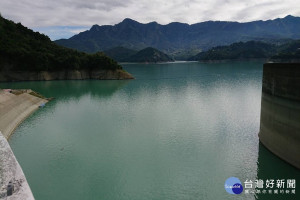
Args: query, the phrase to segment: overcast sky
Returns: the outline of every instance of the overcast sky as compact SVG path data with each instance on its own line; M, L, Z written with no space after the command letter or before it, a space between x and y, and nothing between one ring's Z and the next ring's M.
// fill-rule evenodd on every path
M3 16L16 22L20 22L27 27L34 29L49 35L51 39L66 38L85 30L94 24L105 25L107 24L112 25L120 22L125 18L130 18L143 23L147 23L152 21L156 21L161 24L165 24L176 21L190 24L210 20L235 21L243 22L257 20L263 20L272 19L289 15L300 16L300 0L0 0L0 11Z

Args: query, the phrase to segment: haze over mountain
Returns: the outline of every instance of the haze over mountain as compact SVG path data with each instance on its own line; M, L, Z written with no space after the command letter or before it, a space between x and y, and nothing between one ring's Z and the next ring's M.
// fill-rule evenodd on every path
M69 39L63 39L55 41L57 44L86 52L93 52L102 51L119 46L121 46L132 49L139 50L150 46L158 49L170 55L183 53L187 51L198 51L207 50L212 47L231 44L235 42L254 40L276 43L289 38L296 39L300 39L300 17L296 17L289 15L284 18L278 18L273 20L261 21L256 21L244 23L221 21L208 21L190 25L188 24L175 22L165 25L161 25L155 22L143 24L128 18L115 25L105 25L101 26L97 25L92 26L90 30L75 35Z

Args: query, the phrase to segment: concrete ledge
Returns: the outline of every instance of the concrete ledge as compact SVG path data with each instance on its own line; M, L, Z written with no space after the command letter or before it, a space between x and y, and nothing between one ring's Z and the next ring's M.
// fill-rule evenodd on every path
M34 198L23 172L10 147L6 139L2 134L0 131L0 181L0 199L15 200L34 200ZM14 189L12 191L12 195L8 196L8 187L10 181Z

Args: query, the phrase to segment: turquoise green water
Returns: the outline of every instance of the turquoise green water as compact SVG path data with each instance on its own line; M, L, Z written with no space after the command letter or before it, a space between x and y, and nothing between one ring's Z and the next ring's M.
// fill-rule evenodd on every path
M0 84L0 88L30 88L55 99L29 117L16 131L10 140L12 148L23 169L34 194L37 200L70 199L139 200L172 199L274 199L275 195L256 195L252 194L230 195L224 190L224 183L226 179L233 176L238 177L241 181L272 178L295 179L300 180L300 172L274 156L260 144L257 135L259 130L262 72L262 62L232 62L215 64L187 63L159 64L128 64L123 67L135 76L136 80L122 81L62 81L10 83ZM288 195L283 199L296 199L296 195Z

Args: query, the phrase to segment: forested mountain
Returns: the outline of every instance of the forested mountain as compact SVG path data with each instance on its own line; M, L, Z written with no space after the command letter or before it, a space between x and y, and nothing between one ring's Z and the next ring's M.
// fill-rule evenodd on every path
M104 50L105 55L109 56L110 57L119 62L127 62L129 57L137 53L138 51L130 49L123 47L114 47L114 48L106 50L105 52Z
M116 62L102 53L89 54L59 46L53 42L46 36L37 32L35 32L25 27L19 23L17 24L0 16L0 71L6 70L15 71L13 70L24 71L54 71L68 69L84 69L88 70L97 69L111 69L109 70L121 69L121 66Z
M203 52L200 53L195 56L192 57L188 60L200 60L204 61L211 60L215 60L236 59L241 59L262 58L268 58L276 54L277 53L277 49L276 45L261 42L253 41L250 41L246 42L242 42L234 43L228 46L221 46L215 47L207 51Z
M57 44L86 52L92 52L103 51L118 46L122 46L130 49L139 50L150 46L170 55L175 55L179 56L187 51L196 52L204 51L216 46L227 45L237 42L253 40L274 43L281 42L287 39L300 39L300 17L289 16L282 18L278 18L273 20L261 21L256 21L244 23L221 21L210 21L193 24L191 25L183 23L174 22L166 25L162 25L155 22L144 24L138 22L131 19L126 19L115 25L105 25L101 26L97 25L92 26L90 30L78 34L68 39L63 39L55 41Z
M267 59L272 58L273 60L278 59L293 59L300 58L300 40L294 40L296 41L291 41L281 45L278 45L261 42L253 41L233 43L233 44L226 46L221 46L215 47L207 51L202 52L190 58L189 60L207 61L224 60L231 59L256 59L263 58Z
M290 42L280 46L278 53L279 51L279 53L271 57L271 60L275 61L286 62L291 62L295 61L300 62L300 40L295 41L291 42Z
M146 62L150 63L163 62L173 61L173 59L166 54L154 48L150 47L148 47L139 51L136 51L122 47L117 47L103 52L105 53L105 54L120 62Z

